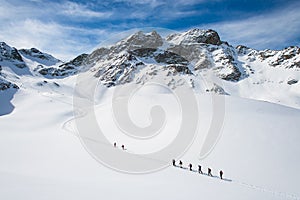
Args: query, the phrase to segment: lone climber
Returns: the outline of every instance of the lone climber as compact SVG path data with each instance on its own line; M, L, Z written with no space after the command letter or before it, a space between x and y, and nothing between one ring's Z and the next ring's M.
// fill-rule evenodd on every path
M220 178L223 179L223 171L221 169L220 174Z

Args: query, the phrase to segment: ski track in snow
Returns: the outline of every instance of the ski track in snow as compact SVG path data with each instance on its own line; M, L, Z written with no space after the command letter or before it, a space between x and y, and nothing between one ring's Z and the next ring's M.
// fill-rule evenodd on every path
M285 199L289 199L300 200L300 198L297 196L296 195L283 192L271 190L267 188L251 184L239 181L233 181L233 183L249 188L254 190L266 193L269 193L277 197L283 198Z

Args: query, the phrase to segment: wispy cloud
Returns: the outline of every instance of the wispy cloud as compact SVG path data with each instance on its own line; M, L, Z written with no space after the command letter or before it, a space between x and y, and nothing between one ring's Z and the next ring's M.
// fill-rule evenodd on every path
M4 41L17 48L28 48L35 47L47 52L63 60L67 60L81 53L87 52L88 53L103 39L106 34L105 29L93 28L87 27L85 28L76 26L76 23L65 24L59 19L70 18L76 21L78 17L82 20L87 19L94 19L105 18L111 14L107 12L94 12L83 5L66 1L63 3L48 3L46 7L43 1L36 1L33 3L28 3L19 4L13 1L6 1L0 0L0 24L1 28L0 41Z
M61 7L62 13L69 17L76 17L95 18L107 18L111 16L112 14L112 12L104 12L94 11L88 8L86 5L80 4L73 2L68 1L61 5L56 5L60 7Z
M102 35L106 35L105 30L97 29L88 29L88 30L70 26L65 26L58 24L54 22L47 23L37 20L26 19L26 20L20 22L12 23L8 24L5 29L2 29L0 37L0 41L5 41L10 45L14 46L18 48L26 48L35 47L47 52L63 60L68 60L73 57L80 54L85 52L88 53L94 48L95 44L99 43L103 39Z
M150 8L155 8L162 5L167 4L167 1L155 0L114 0L111 2L121 2L133 5L139 5L137 6L144 5L150 6Z
M259 49L274 48L282 48L283 43L287 46L292 45L299 45L300 25L300 14L299 10L300 4L297 3L292 5L285 8L271 12L272 13L263 14L253 17L247 19L231 21L226 21L218 23L202 25L202 27L207 28L212 28L218 31L221 36L223 40L228 41L235 45L241 44L246 45L250 47Z

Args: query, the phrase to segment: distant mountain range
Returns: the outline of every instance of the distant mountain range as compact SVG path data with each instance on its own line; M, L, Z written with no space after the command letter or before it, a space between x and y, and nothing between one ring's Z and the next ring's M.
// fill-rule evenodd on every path
M182 33L175 33L163 38L155 31L148 33L138 32L120 41L113 45L99 48L89 54L82 54L68 62L63 62L56 58L35 48L18 50L1 41L0 46L0 90L4 91L8 89L18 90L22 82L22 76L44 78L46 82L49 79L66 79L79 73L91 72L105 87L111 87L132 82L138 84L143 84L157 76L161 76L167 85L173 88L180 87L183 80L188 82L197 92L204 93L211 92L219 94L237 96L273 102L300 108L300 48L296 46L288 47L282 50L257 50L241 45L234 47L222 40L215 30L207 30L193 29Z

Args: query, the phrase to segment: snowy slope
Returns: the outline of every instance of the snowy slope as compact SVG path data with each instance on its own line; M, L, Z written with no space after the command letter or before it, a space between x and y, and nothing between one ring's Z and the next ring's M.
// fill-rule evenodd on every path
M136 175L120 173L105 167L92 158L90 154L86 152L75 132L70 131L75 129L72 111L72 99L68 94L72 93L71 84L74 80L65 81L70 88L66 87L47 91L43 89L21 91L16 94L12 103L16 107L12 114L1 117L0 124L1 128L0 153L1 162L0 171L0 199L11 199L74 199L98 198L105 199L197 199L201 198L214 199L299 199L300 195L298 186L300 175L298 171L300 163L296 155L300 153L299 142L300 137L298 133L300 116L299 110L285 107L279 105L226 96L226 117L221 137L211 154L204 159L200 160L199 155L205 134L211 118L211 104L210 95L198 95L199 108L201 108L200 120L200 128L197 133L197 137L191 147L182 158L185 168L189 162L202 165L206 173L206 167L211 167L215 176L221 168L225 173L225 177L232 182L224 181L171 166L163 170L152 174ZM116 125L105 116L110 116L111 108L107 98L97 104L96 109L103 129L117 130ZM143 150L141 146L137 147L131 142L115 134L113 140L124 143L129 150L139 152ZM158 103L168 105L172 95L155 93L147 95L160 97ZM150 98L142 95L138 99L141 105L146 105ZM143 109L137 107L131 111L136 115L145 115ZM172 112L168 117L169 121L176 120L176 115ZM165 139L158 144L165 144ZM161 162L170 162L169 159Z

